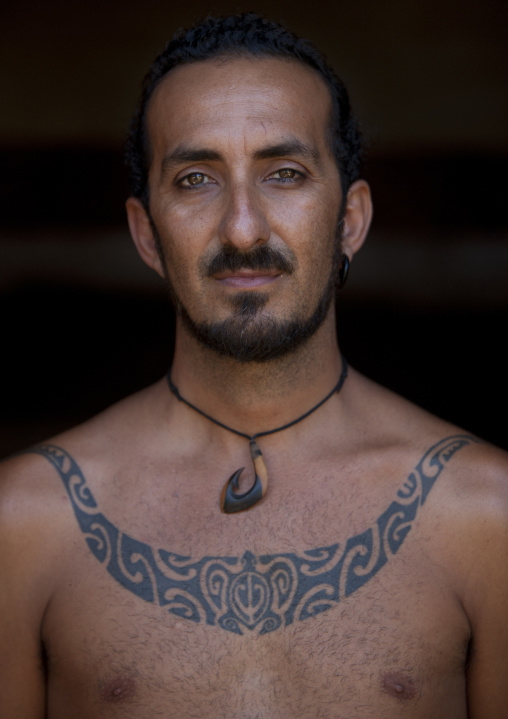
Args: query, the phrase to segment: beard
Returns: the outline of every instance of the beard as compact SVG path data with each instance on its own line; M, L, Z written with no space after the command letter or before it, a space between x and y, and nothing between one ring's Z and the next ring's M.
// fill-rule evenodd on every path
M191 335L221 356L231 358L241 362L265 362L278 359L294 352L308 341L323 324L336 293L341 257L341 235L343 220L341 208L337 224L330 272L322 293L310 316L281 319L262 315L262 311L268 300L265 295L254 291L237 292L230 302L234 313L225 319L217 322L198 322L194 321L178 296L168 275L162 243L155 225L151 222L160 259L165 272L169 293L177 314ZM203 263L202 272L207 277L223 272L246 269L279 271L289 275L295 271L296 261L292 253L285 254L267 245L256 247L248 252L242 252L233 246L226 245L207 263Z

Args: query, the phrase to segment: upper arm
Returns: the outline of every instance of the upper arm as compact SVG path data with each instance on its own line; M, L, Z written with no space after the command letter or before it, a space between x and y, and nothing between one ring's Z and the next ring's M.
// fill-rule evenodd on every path
M42 719L45 715L45 688L44 669L40 643L31 626L26 620L26 613L23 601L16 603L15 598L20 598L19 592L4 586L5 578L2 572L1 580L2 584L0 595L0 717L19 717L25 719Z
M504 547L504 562L500 559L498 567L491 565L485 574L484 586L478 587L477 602L483 604L473 614L471 623L472 635L467 673L469 715L471 719L500 719L506 716L508 704L508 542Z
M471 626L471 639L469 659L467 667L468 716L472 719L501 719L506 716L508 704L508 461L484 469L482 487L467 513L470 517L469 535L461 563L464 591L464 604Z
M41 625L50 590L50 573L48 569L48 554L45 550L45 538L37 508L40 504L40 496L34 491L30 477L32 466L29 458L9 462L2 470L0 477L0 711L0 717L19 717L23 719L42 719L45 715L45 673L41 635ZM26 467L27 482L23 476L23 467ZM41 506L42 517L46 513Z

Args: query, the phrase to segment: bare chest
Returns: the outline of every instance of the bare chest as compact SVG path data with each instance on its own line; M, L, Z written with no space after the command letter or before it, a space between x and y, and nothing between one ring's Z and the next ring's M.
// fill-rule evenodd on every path
M64 457L60 471L78 523L42 630L48 657L48 719L67 717L71 706L74 717L198 717L398 717L465 717L465 663L469 627L452 591L426 550L430 524L418 525L423 483L415 478L397 492L396 500L382 506L362 531L343 511L332 526L340 542L313 545L299 530L291 531L291 515L256 529L252 516L244 536L233 527L222 536L214 521L201 527L190 521L190 533L202 550L177 555L169 532L165 549L151 540L146 522L114 522L101 512L77 467ZM172 517L184 547L188 510ZM292 518L306 518L304 508L298 506ZM326 524L331 524L334 509L327 508ZM315 506L308 514L318 517ZM165 535L159 525L155 534Z
M437 587L423 586L420 573L411 577L405 562L399 560L371 583L328 609L264 634L244 624L241 633L191 617L183 611L180 617L111 583L110 579L88 571L86 581L77 580L54 600L45 625L48 655L49 719L68 717L71 708L74 717L175 717L246 718L377 717L465 717L465 679L466 629L453 600ZM241 589L244 610L254 611L256 588L246 586Z

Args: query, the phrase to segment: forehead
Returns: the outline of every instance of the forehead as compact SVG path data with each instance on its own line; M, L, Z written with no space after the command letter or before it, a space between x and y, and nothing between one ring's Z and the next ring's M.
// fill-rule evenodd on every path
M279 137L291 135L306 141L311 140L323 154L329 151L329 133L331 113L331 100L328 88L317 72L296 60L291 59L242 57L213 59L176 67L165 76L155 90L149 104L147 115L147 129L153 156L179 144L204 143L208 146L215 140L232 144L236 140L243 141L246 153L249 146L275 140Z

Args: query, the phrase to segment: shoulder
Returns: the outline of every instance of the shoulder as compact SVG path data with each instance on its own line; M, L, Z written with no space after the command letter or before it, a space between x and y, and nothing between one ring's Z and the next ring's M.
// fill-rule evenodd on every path
M42 716L44 712L44 661L42 645L44 618L61 581L72 546L74 534L65 491L49 462L35 451L29 451L4 461L0 465L0 600L0 683L1 703L10 716Z
M363 437L371 437L371 453L389 457L388 466L394 468L402 466L422 484L421 503L430 506L424 514L430 514L440 526L435 539L442 545L447 542L450 547L456 546L460 555L464 555L464 547L474 541L479 552L490 542L499 541L501 547L507 538L508 516L508 454L468 432L433 415L399 396L357 374L355 378L357 424L363 431Z
M508 453L473 438L471 442L453 458L446 473L441 492L437 499L442 501L442 511L446 517L453 535L449 538L453 544L457 544L457 553L468 565L470 570L479 570L481 566L485 567L490 561L496 562L506 558L508 550ZM474 569L472 561L478 561L478 566Z
M468 694L472 713L487 717L504 716L508 694L505 680L508 670L508 560L508 454L484 443L469 447L459 458L444 487L444 506L448 511L441 511L441 522L448 525L446 531L442 533L443 545L440 551L447 570L447 576L453 583L457 598L467 617L470 628L470 639L468 661Z
M36 446L5 460L0 463L0 530L6 530L15 531L18 526L22 526L26 530L30 524L39 524L52 510L52 505L57 502L60 494L58 484L54 482L54 477L50 467L39 455Z
M480 529L485 534L488 530L504 532L508 525L508 453L459 428L436 421L434 437L425 434L428 446L417 466L424 476L430 477L442 471L438 492L434 493L435 504L440 505L435 510L445 512L457 532L462 525L469 535Z
M62 548L74 527L69 509L69 495L64 480L68 476L69 462L78 473L83 463L99 478L107 474L108 457L120 454L119 437L129 433L124 427L129 424L129 417L136 414L134 409L129 411L120 403L79 426L18 453L0 462L0 540L4 549L4 561L8 558L5 550L10 549L19 562L35 561L47 566L55 558L62 555Z
M0 463L0 539L3 549L3 557L6 558L7 549L12 548L18 558L29 561L31 553L38 556L43 546L46 558L50 555L52 543L51 538L56 537L64 528L66 512L64 511L65 491L54 470L41 454L40 448L35 447L18 454Z
M508 454L459 428L432 417L421 417L417 411L413 416L414 426L418 428L407 440L407 445L415 459L413 474L421 484L420 504L424 506L420 515L420 547L430 560L435 569L435 575L455 596L469 623L475 664L483 651L490 655L489 663L497 661L497 672L502 665L504 671L508 670L508 656L505 651L508 641L508 507Z
M42 442L0 462L0 581L0 610L12 615L22 604L24 618L33 617L34 625L41 619L69 561L78 531L73 514L74 496L87 495L86 483L81 468L84 462L100 478L108 474L100 469L107 455L108 426L115 423L103 417L91 421L49 440Z
M457 492L462 501L479 511L502 515L508 508L508 453L481 440L472 437L473 440L468 448L457 461L457 465L453 473L453 487Z
M63 522L60 517L69 516L64 503L68 501L65 479L70 477L70 465L76 477L83 472L92 477L95 486L107 483L108 479L149 443L154 427L157 423L158 406L162 392L159 383L115 404L89 420L59 435L44 441L0 462L0 530L12 534L19 525L25 535L31 535L30 526L41 532L45 524L52 526L56 533Z
M63 487L56 480L50 466L43 458L32 453L24 453L3 461L0 465L0 573L0 616L9 617L9 622L0 622L0 636L6 641L10 641L10 633L18 632L16 641L32 648L26 651L32 655L35 650L43 617L55 588L69 535L69 529Z
M448 470L447 474L460 472L463 482L467 482L466 477L475 477L488 471L494 477L501 478L506 473L508 454L477 437L468 431L432 414L399 395L353 371L352 423L356 426L361 441L374 446L392 449L396 458L411 462L420 457L421 461L444 462ZM498 489L502 490L503 486L502 481Z
M434 565L444 571L447 584L454 592L468 619L474 640L488 636L492 643L497 627L505 626L508 606L508 455L503 451L468 435L456 435L447 447L443 442L443 452L435 459L430 452L427 456L427 473L432 474L440 462L446 464L445 470L428 499L424 514L427 544ZM508 629L503 629L504 641L508 641Z
M122 459L128 449L137 443L143 447L156 427L161 424L160 416L163 412L163 404L169 393L165 381L161 380L155 384L124 398L83 422L55 436L43 440L0 462L0 487L16 477L19 485L23 478L27 481L31 473L29 468L34 468L40 485L41 473L54 476L54 465L52 472L48 453L41 451L41 447L54 446L62 448L79 461L91 461L95 458L94 467L99 468L112 459Z
M450 476L445 486L449 503L456 515L456 521L467 535L471 553L470 559L476 555L473 543L484 551L482 562L488 562L489 557L493 557L496 550L502 552L505 558L508 551L508 457L507 453L486 443L479 442L472 445L459 457L450 472Z

